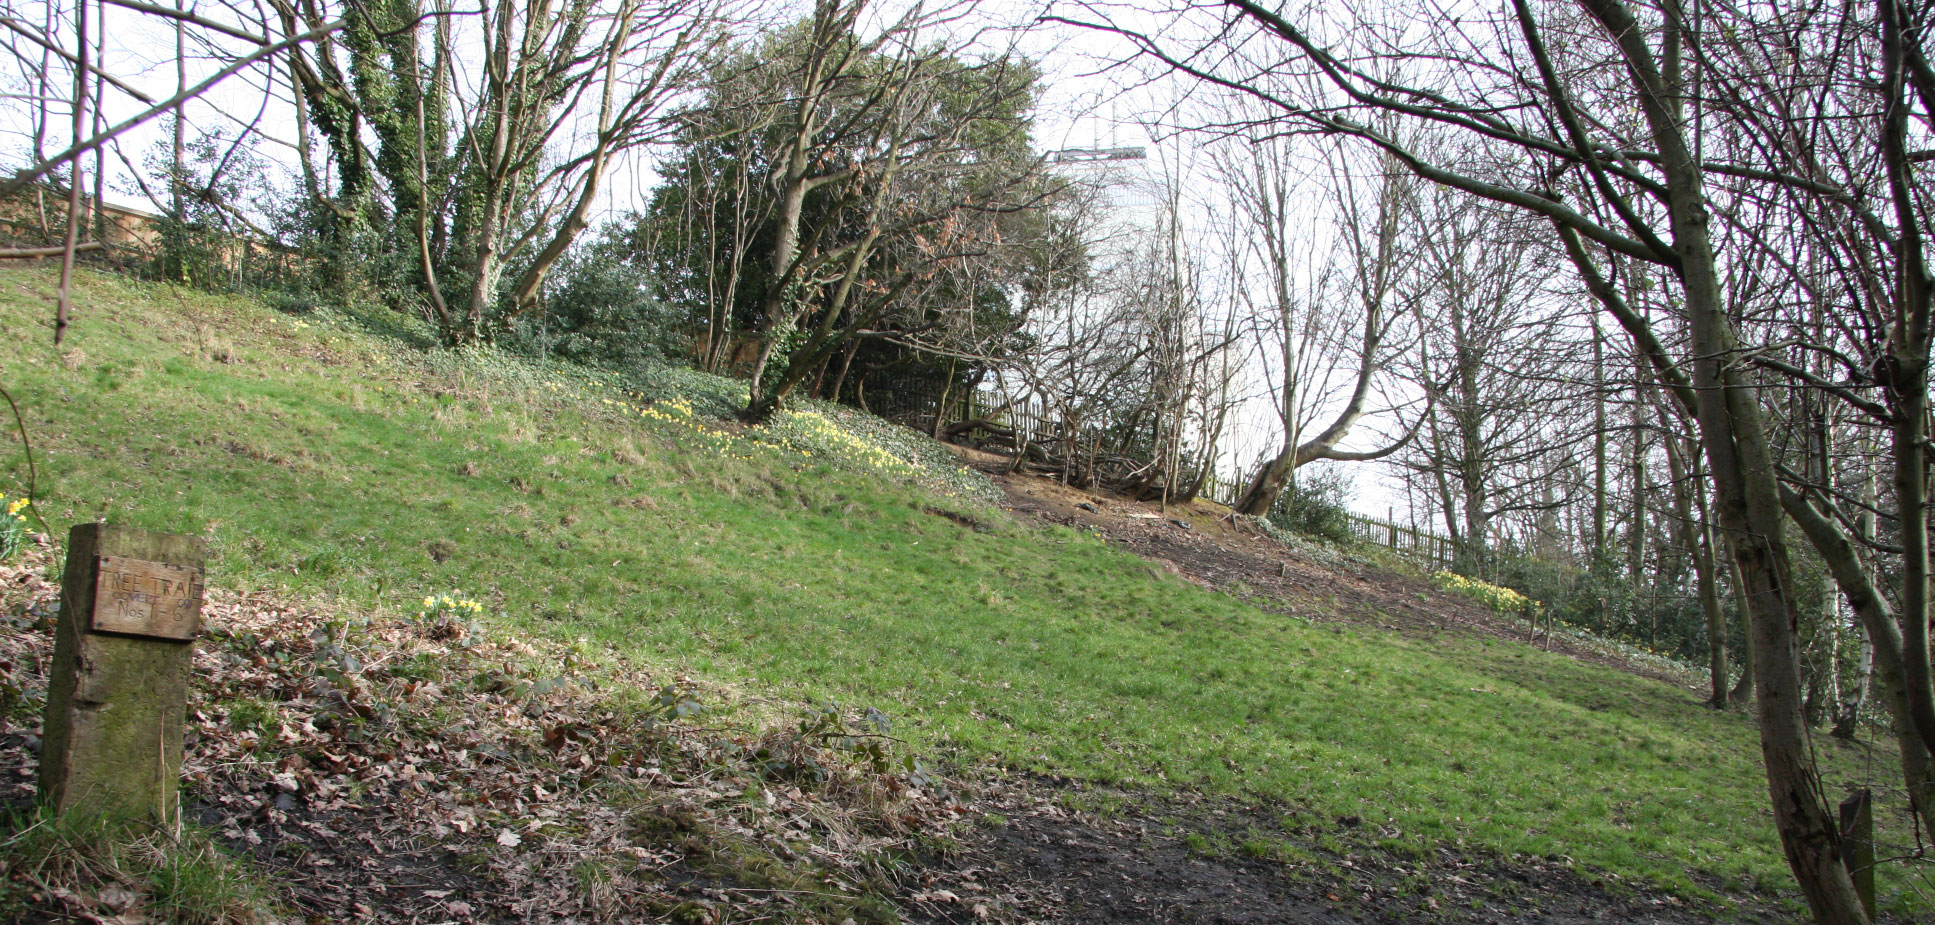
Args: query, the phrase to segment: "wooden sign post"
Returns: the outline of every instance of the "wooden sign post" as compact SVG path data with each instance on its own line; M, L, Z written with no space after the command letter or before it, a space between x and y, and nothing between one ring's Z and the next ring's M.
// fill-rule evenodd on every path
M1872 791L1865 787L1854 792L1838 806L1844 865L1854 881L1855 889L1871 922L1876 919L1876 899L1874 869L1875 861L1873 828Z
M200 538L156 533L103 524L81 524L70 532L44 725L39 787L41 800L52 808L173 821L178 813L182 735L194 637L200 633L205 547Z

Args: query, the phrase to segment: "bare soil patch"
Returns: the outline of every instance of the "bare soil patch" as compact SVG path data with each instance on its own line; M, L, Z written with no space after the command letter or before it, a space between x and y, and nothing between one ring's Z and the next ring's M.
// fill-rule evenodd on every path
M1398 925L1503 923L1685 925L1713 922L1769 923L1792 921L1792 911L1756 899L1697 909L1682 900L1575 870L1566 859L1488 858L1441 848L1428 857L1395 857L1364 844L1376 831L1359 818L1321 819L1290 809L1204 798L1174 797L1091 788L1069 781L1037 780L991 790L977 807L999 816L1003 823L987 829L974 848L949 862L948 869L982 895L1004 896L1003 918L1074 925L1126 925L1130 923L1212 925L1384 923ZM1310 842L1320 830L1342 849L1313 851L1314 859L1288 862L1245 853L1261 834ZM921 920L964 924L977 918L972 902L927 912ZM1097 799L1125 809L1096 813L1070 807Z
M457 621L402 615L368 618L322 604L210 587L204 612L210 632L195 645L197 683L188 708L184 770L184 816L271 882L284 921L304 923L661 922L713 925L750 920L892 922L895 900L910 890L905 859L968 811L946 792L898 772L861 717L830 711L733 715L734 691L597 660L586 649L489 633ZM0 565L0 780L0 843L30 827L57 588L47 577L53 553L45 538L21 563ZM40 885L17 858L0 849L0 886L25 885L25 907L0 912L12 921L133 923L167 918L145 908L146 882L131 878Z

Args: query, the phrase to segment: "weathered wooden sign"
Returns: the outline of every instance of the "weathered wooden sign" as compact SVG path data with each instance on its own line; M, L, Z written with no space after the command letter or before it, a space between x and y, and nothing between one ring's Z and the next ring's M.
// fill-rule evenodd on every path
M201 572L197 569L118 556L100 556L98 562L98 573L92 617L92 631L186 641L199 635L203 590Z
M102 524L81 524L70 532L46 708L39 784L41 799L57 809L174 820L178 812L185 704L192 668L193 640L200 629L205 549L200 539Z

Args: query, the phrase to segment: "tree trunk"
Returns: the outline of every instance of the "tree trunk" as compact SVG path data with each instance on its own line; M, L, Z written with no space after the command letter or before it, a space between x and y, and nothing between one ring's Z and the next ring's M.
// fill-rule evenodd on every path
M1756 686L1756 672L1754 654L1754 644L1748 607L1742 590L1743 582L1737 560L1733 556L1730 543L1722 542L1718 547L1724 554L1723 558L1727 567L1738 627L1742 637L1743 649L1741 660L1741 673L1730 693L1730 701L1746 706L1751 712Z
M1686 548L1694 570L1697 594L1705 621L1709 645L1710 694L1708 704L1723 710L1729 701L1728 626L1719 596L1711 526L1700 482L1703 475L1694 451L1682 449L1682 439L1669 432L1664 438L1679 526L1679 544Z
M1331 424L1315 437L1299 446L1287 446L1253 478L1235 509L1236 513L1252 516L1268 516L1295 469L1318 459L1365 460L1379 458L1396 450L1409 440L1408 436L1386 448L1366 453L1345 453L1336 449L1362 416L1376 370L1375 363L1366 358L1360 367L1350 399ZM1377 339L1367 334L1367 351L1376 351Z
M1875 649L1872 640L1863 632L1860 642L1860 653L1854 680L1853 689L1844 696L1830 735L1845 740L1853 740L1858 730L1861 712L1866 706L1873 676Z
M1607 421L1605 387L1604 352L1598 318L1595 314L1593 321L1594 424L1593 453L1592 565L1596 568L1605 561L1608 515L1608 472Z
M599 140L572 207L559 222L550 240L532 258L512 288L511 304L521 311L536 303L540 287L549 271L589 225L589 213L598 196L608 164L612 146L609 137L614 127L614 107L618 65L629 34L636 7L634 0L626 0L621 6L604 53L603 82L597 131Z
M1904 672L1911 721L1924 742L1935 743L1935 688L1931 681L1929 641L1929 567L1926 429L1928 377L1926 360L1914 355L1909 347L1889 357L1889 383L1893 424L1891 432L1897 514L1900 520L1901 553L1900 608L1899 620L1903 640Z
M1699 528L1699 547L1693 554L1699 598L1709 637L1710 704L1717 709L1725 709L1729 704L1730 667L1727 650L1729 627L1719 593L1715 573L1716 564L1710 525L1702 524Z
M787 305L786 289L792 284L797 267L795 261L801 213L807 188L803 174L786 188L781 201L775 244L770 265L772 280L767 291L762 297L760 343L749 379L749 402L743 416L752 421L764 421L770 417L778 402L766 394L763 381L765 372L781 341L790 334L795 322Z
M508 193L510 136L513 130L511 119L514 96L521 91L517 75L512 75L512 10L507 7L499 10L488 99L495 110L495 119L490 132L488 153L480 173L484 192L478 227L473 232L473 278L463 325L456 330L445 330L446 337L455 344L474 342L483 338L486 313L495 296L497 278L501 271L501 241L504 201ZM419 202L418 209L427 208L427 203Z
M836 376L830 394L830 401L839 402L845 380L849 372L852 361L860 345L860 341L856 340L850 342L844 352L838 374Z
M1726 309L1708 226L1710 221L1699 162L1687 143L1679 107L1677 41L1667 43L1666 71L1663 75L1645 30L1620 0L1581 0L1618 43L1660 158L1659 167L1665 181L1673 252L1683 290L1692 357L1693 405L1715 492L1715 510L1739 566L1750 620L1761 748L1775 824L1789 864L1818 925L1866 925L1867 916L1842 857L1839 830L1821 786L1802 712L1799 657L1794 630L1799 618L1784 537L1785 524L1771 450L1763 428L1759 392L1731 366L1738 348Z
M941 439L947 423L949 404L952 397L957 360L950 357L945 383L936 404L933 425L929 435L937 440Z
M1721 288L1707 234L1708 218L1697 167L1672 130L1656 127L1655 138L1660 138L1671 197L1674 249L1679 256L1692 338L1695 400L1703 443L1716 489L1716 507L1721 527L1728 532L1742 582L1741 595L1749 614L1761 748L1776 826L1787 858L1818 924L1859 925L1868 921L1842 859L1839 831L1819 782L1802 709L1802 680L1795 628L1799 621L1771 452L1762 427L1758 392L1727 364L1738 349L1720 296ZM1634 22L1622 21L1622 43L1640 41Z
M1294 451L1287 451L1275 457L1253 476L1244 492L1233 507L1235 513L1260 517L1267 516L1284 490L1294 466Z
M1871 674L1879 696L1892 718L1911 807L1928 830L1935 831L1935 772L1927 742L1913 724L1903 648L1906 644L1895 614L1852 542L1827 515L1790 490L1782 493L1783 507L1818 552L1864 628L1867 648L1873 652Z

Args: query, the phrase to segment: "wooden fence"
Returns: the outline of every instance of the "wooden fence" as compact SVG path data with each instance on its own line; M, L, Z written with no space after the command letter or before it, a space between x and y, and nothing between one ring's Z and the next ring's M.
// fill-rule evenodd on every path
M1448 567L1455 557L1455 548L1451 539L1388 521L1348 513L1351 534L1360 541L1370 545L1384 546L1396 552L1409 555L1435 566Z
M193 278L181 276L182 266L169 267L163 257L169 244L164 238L168 220L162 216L109 202L96 205L91 196L82 195L83 208L96 227L83 229L83 238L106 244L106 250L82 254L82 261L145 280L249 288L293 278L303 270L308 259L293 249L249 235L209 228L198 230L199 243L178 242L178 254L192 264ZM52 184L33 184L0 201L0 244L35 246L53 243L66 226L66 195ZM164 279L164 271L175 275Z
M1017 402L1002 401L993 393L976 391L968 394L950 396L942 425L985 418L993 425L1013 432L1015 446L1049 442L1065 436L1064 425L1058 416L1039 398L1033 397ZM895 417L922 425L931 425L938 401L938 397L927 396L905 403L901 410L882 416Z
M1390 521L1346 512L1351 536L1365 544L1385 547L1399 553L1413 556L1431 565L1442 567L1449 566L1455 557L1455 548L1451 539ZM1211 475L1198 495L1203 499L1233 507L1248 487L1248 480L1233 480Z
M1199 492L1199 498L1228 506L1234 507L1248 487L1247 480L1226 479L1211 473Z

